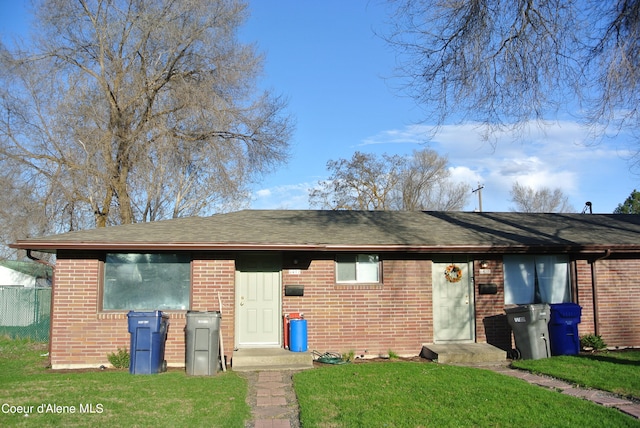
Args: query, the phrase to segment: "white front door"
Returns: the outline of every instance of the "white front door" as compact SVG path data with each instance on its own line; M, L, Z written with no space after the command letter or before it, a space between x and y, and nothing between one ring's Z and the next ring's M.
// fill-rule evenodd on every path
M257 255L248 257L238 261L236 273L236 348L263 347L281 347L281 275L280 262L278 258Z
M475 320L473 284L469 267L470 263L461 262L459 263L433 263L433 269L434 343L458 342L475 342Z

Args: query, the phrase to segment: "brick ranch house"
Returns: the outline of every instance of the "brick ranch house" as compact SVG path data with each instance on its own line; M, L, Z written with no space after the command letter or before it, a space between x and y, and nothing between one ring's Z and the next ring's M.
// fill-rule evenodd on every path
M423 344L486 342L508 351L514 346L504 310L511 304L576 302L583 307L579 334L598 333L611 346L640 346L640 215L438 212L397 212L246 210L232 213L102 228L18 241L13 248L57 253L53 290L50 349L51 366L55 369L106 366L107 354L129 346L128 310L162 310L171 317L165 354L169 366L185 366L184 330L187 310L219 310L219 296L223 306L221 327L228 362L235 348L283 347L283 313L302 312L308 323L308 350L354 353L375 356L393 351L400 355L418 355Z

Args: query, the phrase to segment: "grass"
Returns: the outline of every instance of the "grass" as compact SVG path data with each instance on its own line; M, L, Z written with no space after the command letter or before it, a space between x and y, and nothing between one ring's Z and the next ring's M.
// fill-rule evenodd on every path
M531 385L523 381L485 370L428 363L395 361L391 362L329 366L299 373L294 376L294 386L299 400L301 424L305 427L358 427L367 426L418 427L484 426L501 427L571 427L582 426L621 427L640 426L640 422L616 410L603 407L590 402Z
M537 360L523 360L513 362L513 366L536 373L546 374L579 385L611 392L621 395L640 399L640 351L626 351L622 352L607 352L591 354L583 354L575 356L558 356L550 358Z
M547 427L578 426L623 427L640 426L640 422L618 411L532 385L520 380L484 370L428 363L390 361L381 363L362 363L328 366L295 374L294 384L300 407L301 424L305 427L353 427L370 426L415 427L438 426ZM125 370L74 372L51 371L45 368L46 344L0 337L0 426L52 426L87 427L96 425L142 427L204 426L243 427L251 414L246 402L247 385L245 379L232 372L220 373L212 377L189 377L181 370L153 375L131 375ZM517 362L518 366L537 372L546 373L578 383L639 398L637 375L640 351ZM12 412L11 406L25 406L29 415L25 418L24 411Z
M0 426L46 427L51 426L81 427L108 426L151 427L199 426L243 427L251 412L246 402L247 383L245 379L232 372L220 373L211 377L200 377L188 376L181 370L151 375L130 375L127 370L114 370L79 372L63 372L47 370L44 366L46 358L40 356L46 352L46 345L29 341L0 338L0 422ZM23 406L29 415L24 417L24 411L12 412L11 406Z

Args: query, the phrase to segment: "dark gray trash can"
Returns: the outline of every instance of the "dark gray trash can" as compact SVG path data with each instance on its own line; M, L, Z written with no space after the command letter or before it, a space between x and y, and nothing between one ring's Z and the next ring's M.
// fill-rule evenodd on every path
M186 346L186 362L185 360L186 372L189 375L215 375L220 365L219 354L219 334L221 314L217 311L188 311L186 315L186 338L185 342Z
M548 325L550 314L550 309L548 304L532 304L505 309L508 321L513 331L516 347L522 359L541 359L551 356L550 347Z

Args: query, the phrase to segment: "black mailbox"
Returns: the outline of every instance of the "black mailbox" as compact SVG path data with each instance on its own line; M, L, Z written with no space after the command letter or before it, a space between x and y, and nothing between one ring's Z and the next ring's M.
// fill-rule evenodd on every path
M304 294L304 285L286 285L285 288L285 296L303 296Z
M487 284L480 284L479 287L479 294L483 295L486 294L497 294L497 284L493 283L489 283Z

